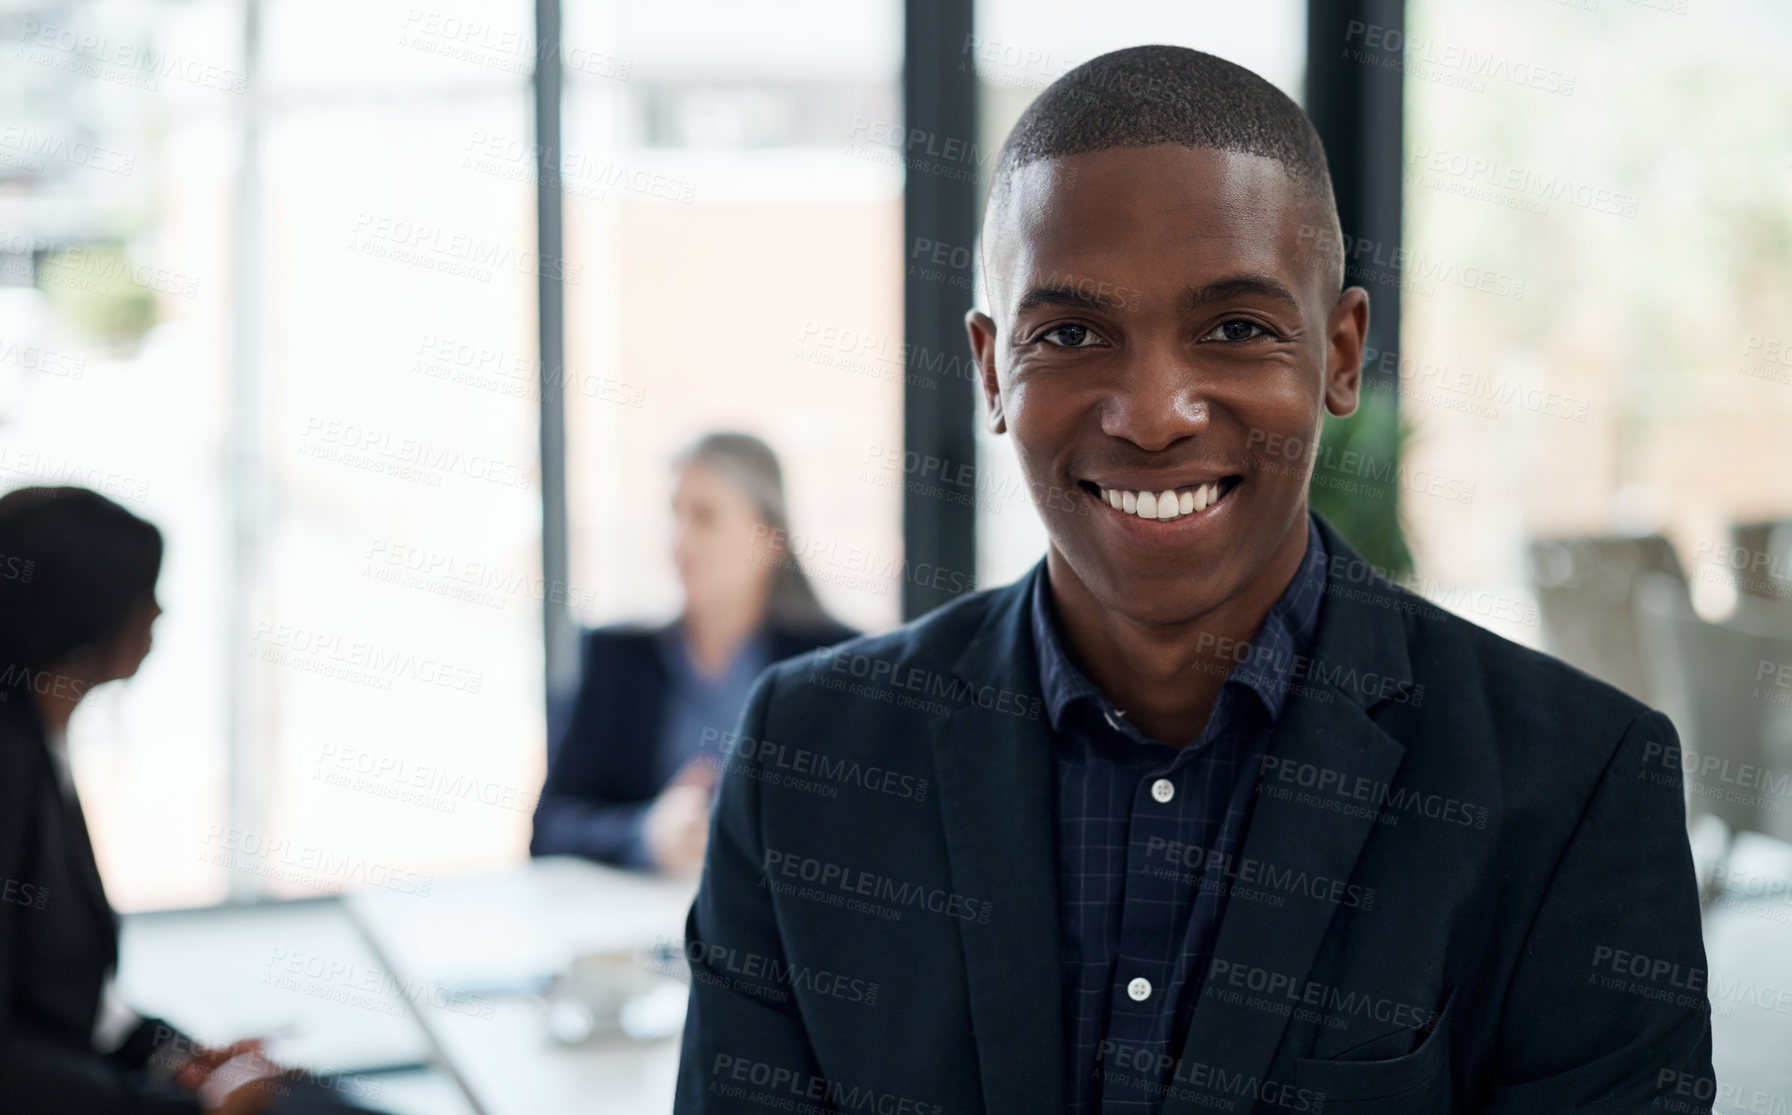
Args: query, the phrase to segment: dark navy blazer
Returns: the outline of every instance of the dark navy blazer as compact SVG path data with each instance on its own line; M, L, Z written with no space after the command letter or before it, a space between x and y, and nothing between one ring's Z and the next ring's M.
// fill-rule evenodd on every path
M117 963L119 922L106 897L82 816L62 791L30 693L21 687L0 686L0 967L0 1097L0 1110L28 1115L51 1112L85 1115L137 1112L170 1115L199 1112L198 1100L149 1079L144 1070L159 1036L179 1036L153 1018L138 1026L118 1052L104 1057L92 1050L91 1038L107 974Z
M582 641L581 683L568 709L563 704L551 718L548 772L534 821L532 855L574 854L616 864L626 863L639 807L654 798L663 787L657 773L657 752L671 679L654 640L665 629L633 625L617 625L589 630ZM800 630L773 626L769 659L774 662L856 636L853 629L835 624Z
M10 1115L199 1115L200 1101L161 1079L155 1069L167 1069L197 1050L193 1039L158 1018L143 1018L114 1053L101 1056L90 1045L106 976L118 960L119 919L108 903L81 809L63 793L31 695L20 687L0 685L0 1110ZM268 1115L372 1114L345 1101L339 1083L308 1076L281 1082Z
M1316 634L1265 757L1235 877L1251 893L1228 902L1188 1034L1167 1073L1165 1112L1444 1113L1657 1112L1710 1090L1711 1050L1704 953L1674 728L1662 714L1553 658L1502 639L1383 580L1321 520L1331 561ZM894 632L811 653L766 670L755 684L726 765L685 949L694 971L675 1109L682 1114L817 1109L1028 1115L1062 1110L1063 1029L1049 736L1026 619L1035 571L1013 585L955 601Z

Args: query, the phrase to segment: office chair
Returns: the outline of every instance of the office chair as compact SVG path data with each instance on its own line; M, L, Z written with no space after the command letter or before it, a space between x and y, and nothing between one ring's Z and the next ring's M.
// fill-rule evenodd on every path
M1641 576L1636 590L1638 630L1657 705L1672 718L1681 738L1681 762L1662 762L1662 770L1683 769L1689 820L1710 815L1723 823L1726 833L1722 858L1726 860L1739 833L1752 832L1792 841L1792 606L1771 618L1738 616L1717 624L1698 617L1687 600L1684 584L1661 572Z
M1792 520L1774 519L1731 525L1731 542L1736 552L1748 556L1744 569L1732 569L1740 595L1771 600L1792 601Z
M1652 688L1652 677L1638 648L1635 589L1639 576L1653 572L1677 581L1680 596L1691 606L1685 575L1667 538L1658 535L1631 537L1581 537L1532 540L1528 549L1530 579L1539 601L1544 641L1549 652L1651 705L1657 705Z

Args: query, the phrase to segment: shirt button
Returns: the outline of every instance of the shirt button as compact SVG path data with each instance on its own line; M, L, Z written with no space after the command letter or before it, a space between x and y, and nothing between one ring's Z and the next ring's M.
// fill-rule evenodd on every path
M1130 998L1135 1001L1144 1001L1152 994L1152 986L1149 981L1141 976L1132 980L1128 985L1127 990Z
M1151 785L1151 794L1154 800L1160 803L1168 803L1175 797L1175 786L1169 779L1159 778Z

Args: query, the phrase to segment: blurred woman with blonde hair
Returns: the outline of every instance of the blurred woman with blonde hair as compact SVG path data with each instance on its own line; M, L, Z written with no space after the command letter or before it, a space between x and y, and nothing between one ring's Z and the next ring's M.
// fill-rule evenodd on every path
M857 634L830 617L786 543L789 528L781 471L775 453L758 437L734 431L707 434L675 457L673 560L684 591L684 606L678 619L657 628L623 625L594 629L583 638L581 683L567 728L550 742L549 770L536 817L531 850L534 855L575 854L620 866L678 874L694 873L702 862L721 739L732 731L753 680L768 664Z

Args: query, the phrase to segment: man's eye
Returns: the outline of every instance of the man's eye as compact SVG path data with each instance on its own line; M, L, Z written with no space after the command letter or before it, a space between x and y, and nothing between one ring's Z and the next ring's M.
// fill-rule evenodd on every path
M1260 335L1267 336L1269 331L1256 323L1245 319L1232 319L1221 323L1202 340L1211 340L1235 342L1251 340Z
M1094 333L1085 326L1077 324L1065 324L1053 327L1040 334L1040 338L1047 340L1056 347L1078 348L1083 347L1091 347L1091 342L1097 338Z

